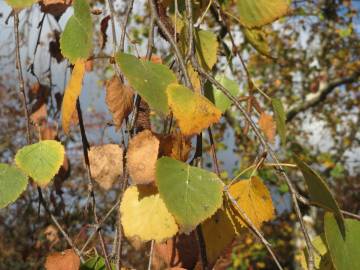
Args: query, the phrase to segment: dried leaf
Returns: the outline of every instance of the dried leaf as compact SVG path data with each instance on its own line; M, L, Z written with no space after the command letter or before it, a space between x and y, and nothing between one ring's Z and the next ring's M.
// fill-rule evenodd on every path
M173 133L168 135L160 136L159 137L160 141L160 145L159 156L167 156L182 161L186 161L188 158L190 153L191 147L191 139L181 134L181 132L176 131Z
M47 119L47 107L45 103L41 105L40 108L33 113L32 113L30 117L32 122L33 122L39 126L42 121Z
M232 196L236 201L241 208L247 215L254 225L259 229L263 222L271 220L274 216L274 209L270 193L259 177L254 176L250 179L246 180L242 180L230 186L229 191ZM246 227L246 223L243 220L239 220L242 225Z
M42 12L51 14L57 19L64 13L69 6L71 6L72 0L43 0L39 2L41 9Z
M110 111L111 111L114 123L117 129L121 127L123 120L131 113L133 105L133 100L134 92L129 86L125 85L119 80L117 76L115 76L107 83L106 92L106 103Z
M60 45L60 34L59 32L55 30L53 33L54 36L52 41L50 41L49 46L49 52L52 57L56 59L57 63L59 63L63 61L64 59L64 57L61 52Z
M156 241L161 241L169 238L176 234L178 230L174 217L171 215L155 187L149 186L131 186L124 193L120 207L121 221L124 231L126 237L130 238L138 236L143 241L155 240Z
M78 270L80 266L80 259L72 249L68 249L61 252L56 252L49 255L46 259L45 266L46 270Z
M134 184L147 184L155 181L155 168L158 155L159 147L159 139L148 130L145 130L138 134L130 140L127 155L127 164L130 176Z
M169 105L175 116L178 121L179 126L181 130L184 135L190 135L199 133L205 128L209 127L210 125L219 121L221 116L221 111L214 106L210 101L203 96L197 93L192 92L191 90L181 85L177 84L170 84L167 89L167 92Z
M262 113L261 114L259 120L259 126L260 128L264 133L269 141L272 143L274 142L276 129L276 125L274 121L272 116L267 114L264 112Z
M76 61L70 81L65 91L65 92L62 104L62 123L63 129L66 134L69 132L71 119L76 108L76 103L77 99L80 95L82 88L83 79L85 72L85 61L81 59Z
M123 150L119 145L115 144L105 144L107 145L95 146L90 148L89 155L90 168L92 176L99 185L106 190L110 189L115 181L117 181L123 173Z
M195 233L193 232L188 235L182 234L177 235L170 239L162 243L155 243L154 248L152 264L152 270L171 269L194 269L195 265L198 260L199 253L198 248L198 244Z

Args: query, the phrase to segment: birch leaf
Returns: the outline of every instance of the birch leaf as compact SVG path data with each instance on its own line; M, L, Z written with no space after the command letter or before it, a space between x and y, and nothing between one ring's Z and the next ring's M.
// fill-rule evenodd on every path
M56 252L49 255L46 259L45 266L46 270L78 270L80 266L80 259L78 255L72 250L74 249L68 249L61 252Z
M216 174L207 171L167 157L163 157L157 161L156 168L156 181L159 191L161 197L183 231L187 233L191 231L200 223L213 215L222 204L222 194L223 184Z
M157 191L155 187L149 186L131 186L124 193L120 207L121 218L121 222L124 230L125 236L129 238L138 237L143 241L147 241L154 240L159 242L173 236L177 233L178 228L173 217L168 210L164 202Z
M158 155L159 147L159 139L148 130L145 130L134 137L130 140L127 155L127 164L130 176L134 184L147 184L155 181L155 168Z
M190 135L200 133L204 129L210 126L211 124L216 123L220 120L221 115L221 111L214 106L210 101L203 96L197 93L192 92L191 90L181 85L177 84L170 84L167 89L168 99L169 105L174 115L178 121L179 126L181 130L184 135Z
M166 66L161 64L157 64L150 61L140 60L135 57L135 56L123 53L119 53L116 57L116 61L133 89L137 91L140 95L149 105L151 109L166 115L168 112L168 104L165 90L170 83L176 82L176 75Z
M273 1L265 0L237 0L238 18L243 25L248 28L259 27L270 23L287 14L289 9L289 0L271 0Z
M5 2L13 8L16 9L25 8L29 7L33 4L39 1L37 0L5 0Z
M26 189L28 181L27 176L23 174L20 170L7 164L0 163L0 209L3 208L17 200L17 199L22 193Z
M218 45L217 38L215 34L209 31L199 30L200 31L195 31L195 39L196 55L200 64L207 70L211 70L217 61L217 55Z
M272 220L275 212L270 193L259 177L254 176L250 179L240 181L230 186L229 191L231 195L236 201L241 208L247 215L254 225L259 229L263 222ZM244 227L247 224L242 220L240 222Z
M123 84L115 75L107 84L106 91L106 103L112 115L113 120L116 127L118 129L120 128L125 118L128 117L132 110L133 106L133 99L134 93L132 89L128 86Z
M76 61L72 74L70 81L66 88L62 104L62 126L65 133L68 134L69 132L71 120L74 113L76 109L76 102L81 93L84 75L85 75L85 61L81 59Z
M89 4L88 4L87 0L74 0L73 3L74 11L74 15L70 17L60 38L60 46L62 54L70 60L70 62L74 64L78 59L87 59L90 55L92 48L92 44L93 28Z
M89 159L90 165L91 175L95 180L103 189L108 190L112 187L114 182L118 180L122 176L123 172L123 151L119 145L115 144L107 144L91 147L89 153Z
M259 126L267 138L271 143L274 143L276 129L276 125L271 115L265 113L261 113L259 120Z
M42 186L46 186L56 174L58 172L64 161L65 151L63 146L60 142L53 140L45 140L37 143L26 146L20 149L17 153L15 157L15 161L17 166L24 172L34 180L38 185Z
M284 146L286 142L286 117L285 110L282 103L280 99L272 99L272 105L274 112L277 129L282 143Z
M345 234L340 230L337 221L336 217L331 213L327 212L324 218L324 228L326 240L326 243L328 247L331 258L336 270L341 270L360 269L360 262L359 258L360 250L360 223L358 220L350 219L345 219L344 223L345 229Z
M258 28L252 29L244 28L243 31L245 37L250 44L261 54L270 58L274 58L271 55L271 50L267 40L265 33L260 29L256 29Z

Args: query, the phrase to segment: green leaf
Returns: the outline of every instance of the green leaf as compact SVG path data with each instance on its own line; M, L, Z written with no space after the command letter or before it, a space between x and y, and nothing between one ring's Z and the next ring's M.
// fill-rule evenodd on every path
M15 157L15 161L17 166L24 172L34 180L38 185L42 186L46 186L56 174L59 170L62 164L63 164L65 151L63 146L60 142L53 140L45 140L34 144L26 146L20 149L17 153Z
M177 82L175 74L166 66L161 64L156 64L149 61L141 60L132 55L123 53L118 53L116 57L116 61L119 66L132 87L137 91L144 100L148 103L151 108L166 115L168 112L168 105L166 91L167 86L171 83Z
M223 184L216 174L207 171L167 157L163 157L157 161L156 170L156 180L160 195L164 201L168 209L174 216L181 229L185 232L189 232L195 228L200 223L213 215L222 204Z
M214 65L217 61L217 55L218 45L217 38L215 34L209 31L200 30L195 32L195 41L196 53L199 63L201 63L202 67L208 70L211 70Z
M255 0L257 1L251 0L237 0L238 18L242 25L249 28L258 27L268 24L287 14L289 8L290 0Z
M13 8L17 9L29 7L33 4L39 1L37 0L5 0L5 2Z
M92 44L93 28L89 4L86 0L74 0L73 3L74 11L74 15L69 19L61 36L60 41L60 46L62 54L70 60L70 62L74 64L78 58L86 59L90 56L92 49Z
M216 107L222 111L223 114L230 106L231 106L232 102L225 94L210 84L209 83L205 89L205 95L208 99L214 103ZM230 92L235 97L239 95L240 91L239 87L236 81L228 79L225 75L218 75L217 77L216 75L216 80Z
M28 183L27 178L20 170L16 168L6 164L0 163L0 209L5 207L16 200L26 188Z
M106 270L105 260L103 257L99 256L95 256L88 259L85 263L80 266L80 270ZM111 264L111 269L115 270L116 268L116 267L112 262Z
M267 40L264 32L260 29L253 29L243 28L243 32L247 41L261 54L270 58L274 58L271 55L271 50Z
M309 166L301 160L296 156L294 156L294 160L298 167L301 171L304 177L309 190L310 199L314 203L328 210L333 212L336 216L339 226L342 232L344 232L344 221L343 216L336 201L332 195L330 190L325 181Z
M324 229L325 233L326 241L330 254L331 258L336 270L351 270L360 269L360 261L359 257L360 251L360 222L356 220L352 219L345 219L345 238L337 225L336 217L334 219L334 215L329 212L325 214L324 221Z
M284 108L282 103L280 99L273 98L272 101L272 105L274 112L275 119L277 128L282 144L285 145L286 143L286 116Z

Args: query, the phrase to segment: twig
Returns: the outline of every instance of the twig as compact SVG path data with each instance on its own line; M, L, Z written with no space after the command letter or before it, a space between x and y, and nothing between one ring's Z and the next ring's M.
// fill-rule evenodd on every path
M156 241L152 240L151 242L150 251L148 265L147 269L150 270L151 270L152 263L152 259L154 250L154 242Z
M127 24L128 24L129 17L131 13L132 8L134 3L134 0L130 0L130 2L127 8L126 14L125 15L125 19L121 26L121 29L122 31L120 40L119 51L124 51L125 40ZM113 0L109 0L111 1Z
M20 53L20 49L19 26L19 19L17 11L14 10L14 28L16 48L16 67L18 74L19 85L19 89L21 94L21 98L23 105L24 112L26 120L26 124L27 144L31 144L30 124L30 120L25 90L25 86L22 69Z
M266 248L272 257L276 264L278 268L278 269L282 270L283 269L276 256L274 252L272 251L270 243L266 240L259 230L256 227L250 219L245 212L236 201L230 193L227 187L227 185L224 189L224 191L227 196L238 211L250 230L257 236Z

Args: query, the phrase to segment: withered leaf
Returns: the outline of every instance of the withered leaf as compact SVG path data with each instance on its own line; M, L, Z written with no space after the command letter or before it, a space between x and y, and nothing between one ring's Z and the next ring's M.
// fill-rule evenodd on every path
M185 161L188 159L191 148L191 141L190 137L187 137L182 134L178 131L176 131L172 133L167 135L160 135L159 137L160 141L160 145L159 156L167 156L181 161Z
M112 16L108 15L102 19L100 25L100 31L101 35L100 36L100 48L104 50L108 37L106 32L108 27L108 23L111 17Z
M46 259L45 266L46 270L78 270L80 266L80 259L72 249L68 249L61 252L56 252L49 255Z
M276 125L274 121L272 116L267 114L263 112L264 113L261 113L259 120L259 126L264 133L268 140L272 143L274 142L276 129Z
M41 9L42 12L46 13L51 14L58 20L60 17L72 3L72 0L43 0L39 2Z
M114 144L105 144L107 145L94 146L90 148L89 155L90 168L91 174L94 179L100 186L106 190L110 189L115 181L123 174L123 152L122 148L118 145Z
M135 184L145 184L149 183L154 182L155 178L155 167L158 155L159 147L159 141L157 137L149 130L144 130L136 135L135 137L130 140L127 155L127 164L130 176Z
M123 120L131 113L133 105L133 99L134 93L130 86L125 85L115 76L107 83L106 92L106 103L112 115L114 123L117 129L121 127Z

